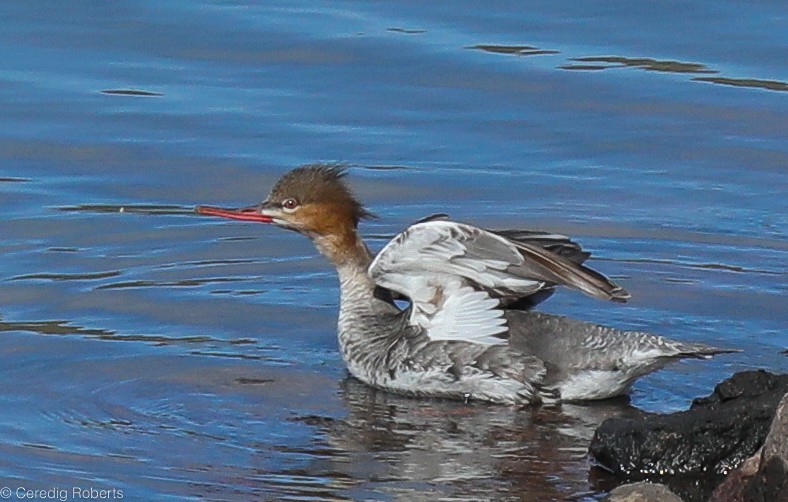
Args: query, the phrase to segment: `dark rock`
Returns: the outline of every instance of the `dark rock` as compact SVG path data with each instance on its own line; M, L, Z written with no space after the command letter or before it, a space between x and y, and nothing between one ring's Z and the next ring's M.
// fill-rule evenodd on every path
M696 491L690 498L697 499L705 498L723 476L740 465L760 448L766 438L779 401L788 390L788 374L777 375L761 371L744 371L717 385L712 395L694 401L690 410L666 415L646 414L640 417L623 419L616 418L605 421L597 430L589 448L591 454L601 468L628 479L659 479L685 494L689 478Z
M777 458L782 464L782 469L788 471L788 394L783 396L779 405L773 422L763 448L763 458L767 463Z
M605 502L682 502L682 500L665 485L647 482L638 482L619 486L610 492L603 500Z
M756 454L744 461L740 467L732 471L717 488L713 492L709 502L745 502L744 493L750 482L753 476L757 474L760 464L761 451L759 450Z
M788 502L788 394L785 394L777 410L768 435L761 450L747 460L737 469L730 473L723 483L716 488L708 502Z

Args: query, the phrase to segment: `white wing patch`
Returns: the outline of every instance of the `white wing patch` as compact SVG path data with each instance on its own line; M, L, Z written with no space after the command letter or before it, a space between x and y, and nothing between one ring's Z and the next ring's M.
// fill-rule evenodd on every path
M487 345L497 345L509 343L505 339L494 336L506 332L508 328L502 310L498 308L499 300L490 297L486 292L474 289L463 278L442 274L424 275L389 273L381 277L378 284L384 287L406 294L412 301L410 323L424 329L428 337L433 340L448 340L472 342Z
M503 316L503 310L498 308L499 300L491 298L486 292L474 290L471 286L460 286L456 289L448 288L443 289L442 294L447 295L444 299L443 308L439 310L430 318L422 320L430 338L436 340L463 340L490 345L507 344L507 340L493 336L508 331L506 320ZM416 317L414 308L413 321L419 322Z

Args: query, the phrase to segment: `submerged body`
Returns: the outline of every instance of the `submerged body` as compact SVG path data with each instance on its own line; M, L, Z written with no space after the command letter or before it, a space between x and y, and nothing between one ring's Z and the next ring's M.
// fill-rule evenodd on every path
M551 295L557 285L567 286L598 298L624 302L630 294L604 276L582 265L589 255L565 236L531 231L492 232L437 216L415 223L390 242L374 257L357 232L359 219L369 216L344 183L341 167L320 165L298 168L282 177L261 205L235 210L199 206L198 213L273 224L306 234L337 268L341 295L338 328L339 347L350 374L369 385L406 395L480 400L512 405L569 400L603 399L626 393L636 379L682 357L706 357L726 351L699 344L685 344L646 333L622 331L527 309ZM409 307L400 309L393 299L408 299Z

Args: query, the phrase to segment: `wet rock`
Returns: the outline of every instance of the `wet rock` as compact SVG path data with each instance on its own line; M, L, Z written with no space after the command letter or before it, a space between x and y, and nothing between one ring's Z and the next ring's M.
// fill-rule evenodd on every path
M605 502L681 502L683 501L666 486L661 484L646 482L638 482L619 486L610 492L603 500Z
M708 502L757 502L788 501L788 394L785 393L779 405L763 447L754 455L745 461L740 467L729 474L721 485L716 488Z
M697 500L707 497L709 493L722 478L754 454L764 443L780 400L788 390L788 374L775 375L761 370L740 372L719 384L710 396L695 400L689 410L666 415L648 414L636 418L607 420L597 429L589 449L599 466L615 474L632 479L660 479L686 496L685 487L691 484L696 491L688 497Z

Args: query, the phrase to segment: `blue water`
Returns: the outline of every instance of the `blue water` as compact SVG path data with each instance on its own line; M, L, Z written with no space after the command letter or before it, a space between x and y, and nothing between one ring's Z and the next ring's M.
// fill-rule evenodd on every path
M788 310L785 306L788 217L788 7L782 2L642 2L431 2L29 2L0 3L0 313L0 487L36 489L91 487L122 490L125 500L342 500L595 499L609 488L590 476L585 451L594 429L605 417L627 415L631 407L663 412L681 409L738 369L788 370ZM567 233L594 252L593 266L628 288L634 298L623 307L564 292L543 305L550 312L681 339L744 349L740 354L682 363L637 382L630 403L528 410L398 398L348 380L336 348L337 283L333 272L304 237L267 227L195 217L194 204L241 205L259 201L279 175L297 164L337 160L350 164L350 181L378 219L362 227L375 249L413 220L437 211L489 227L533 227Z

